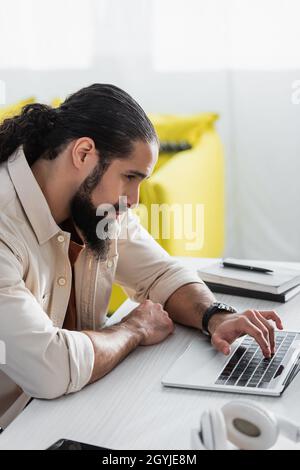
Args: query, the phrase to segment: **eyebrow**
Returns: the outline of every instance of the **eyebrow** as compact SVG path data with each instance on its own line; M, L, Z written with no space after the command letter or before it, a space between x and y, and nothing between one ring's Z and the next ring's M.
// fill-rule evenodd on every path
M127 173L138 177L141 179L147 179L151 176L150 175L145 174L135 170L128 170Z

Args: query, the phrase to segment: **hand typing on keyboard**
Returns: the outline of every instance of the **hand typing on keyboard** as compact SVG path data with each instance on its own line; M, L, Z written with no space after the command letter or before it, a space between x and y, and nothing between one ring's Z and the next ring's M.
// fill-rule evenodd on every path
M246 312L230 314L222 313L213 316L209 322L208 328L212 336L211 341L213 346L219 351L226 355L230 354L230 345L239 337L247 334L253 337L260 347L264 356L269 358L275 351L275 332L274 325L270 322L274 322L277 328L282 330L283 326L280 318L275 310L246 310Z
M298 334L294 332L283 332L275 331L276 341L276 353L272 358L264 358L258 345L253 338L246 336L242 341L239 346L224 367L215 383L219 385L223 385L243 387L260 388L267 388L272 379L276 377L288 352L293 342Z

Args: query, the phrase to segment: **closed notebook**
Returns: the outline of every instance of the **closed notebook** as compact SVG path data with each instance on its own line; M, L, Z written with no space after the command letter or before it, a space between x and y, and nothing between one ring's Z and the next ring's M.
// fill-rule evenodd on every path
M255 298L260 299L274 301L283 303L288 301L300 293L300 284L284 292L279 294L275 294L267 292L258 291L228 286L207 282L207 286L215 293L221 293L243 297Z
M289 268L273 266L271 262L252 262L252 265L271 269L275 272L269 273L264 273L233 268L223 267L222 262L215 263L205 268L198 269L198 273L202 280L206 282L226 286L236 287L255 291L266 292L274 294L280 294L300 284L300 270ZM235 260L238 262L243 262L243 260ZM244 264L250 264L249 262Z

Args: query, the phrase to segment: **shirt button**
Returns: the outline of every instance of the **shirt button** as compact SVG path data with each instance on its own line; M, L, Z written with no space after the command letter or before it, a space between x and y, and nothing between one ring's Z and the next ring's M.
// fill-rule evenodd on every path
M65 237L62 235L58 235L57 240L61 243L63 243L65 241Z
M57 281L60 286L64 286L66 283L66 279L63 277L59 277Z
M113 265L113 261L109 260L107 263L108 268L111 268Z

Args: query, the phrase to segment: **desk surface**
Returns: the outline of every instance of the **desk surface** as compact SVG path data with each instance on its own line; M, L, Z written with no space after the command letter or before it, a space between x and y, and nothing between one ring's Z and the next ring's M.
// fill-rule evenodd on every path
M161 385L161 379L175 360L195 337L199 337L199 342L208 340L191 328L176 325L175 333L159 345L137 348L112 371L98 382L88 386L80 392L51 401L43 400L34 400L0 436L0 449L44 449L62 437L116 449L190 449L190 429L198 427L202 412L209 407L219 407L231 399L236 398L235 394L184 389L166 388ZM218 294L216 298L230 303L241 311L247 308L266 309L276 309L280 315L286 328L300 330L300 295L285 304ZM300 422L299 390L300 386L300 373L281 397L262 397L246 395L244 397L266 405L268 409ZM183 258L185 265L193 267L208 264L212 260ZM276 447L281 448L300 448L281 436ZM129 301L119 313L119 317L129 312L132 305ZM292 263L300 269L300 264Z

